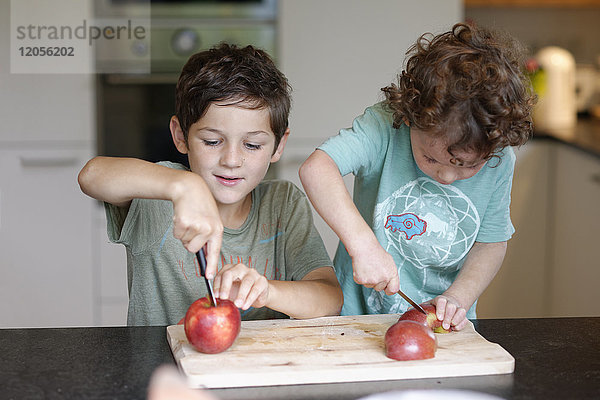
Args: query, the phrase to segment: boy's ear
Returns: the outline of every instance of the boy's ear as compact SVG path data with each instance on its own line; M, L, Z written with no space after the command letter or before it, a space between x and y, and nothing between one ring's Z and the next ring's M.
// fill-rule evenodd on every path
M271 163L277 162L280 158L282 154L284 149L290 132L289 128L287 128L285 132L281 138L277 148L274 154L272 155L271 159Z
M170 129L173 141L178 151L183 154L188 154L188 148L183 131L176 116L172 116L170 122Z

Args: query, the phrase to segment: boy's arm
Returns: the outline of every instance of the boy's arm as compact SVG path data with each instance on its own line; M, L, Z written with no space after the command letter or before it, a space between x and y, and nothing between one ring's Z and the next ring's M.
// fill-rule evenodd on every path
M221 269L214 280L214 288L219 298L232 300L237 307L244 309L266 307L285 314L293 318L302 319L334 315L339 315L343 302L343 294L332 267L323 267L312 270L299 281L288 281L268 280L254 269L242 264L229 264Z
M82 191L91 197L121 207L128 207L134 198L169 200L173 203L174 214L173 219L173 236L180 240L188 251L196 253L206 242L207 246L207 275L210 279L216 273L223 229L216 204L212 195L202 178L192 172L174 169L138 159L107 157L95 157L87 163L79 173L78 181Z
M335 162L324 151L316 150L304 163L300 169L300 178L307 195L316 210L337 235L345 246L352 259L354 279L357 283L379 291L383 290L390 295L396 293L399 289L399 281L397 269L392 256L382 248L370 227L361 216L345 186L343 179Z
M464 263L457 277L450 287L441 295L435 298L433 302L436 306L438 319L443 320L443 327L448 330L451 325L458 331L466 326L466 312L483 292L491 282L501 266L506 252L507 241L495 243L486 243L476 242L470 250Z
M332 267L322 267L311 271L299 281L270 281L269 297L266 306L270 308L283 313L293 318L301 319L335 315L339 315L343 304L343 294L334 271Z

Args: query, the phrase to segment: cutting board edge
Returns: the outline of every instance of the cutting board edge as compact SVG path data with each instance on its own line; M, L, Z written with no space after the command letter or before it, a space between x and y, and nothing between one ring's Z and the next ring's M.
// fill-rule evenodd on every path
M167 340L173 354L174 359L181 369L181 364L179 360L184 360L187 356L185 352L184 352L182 343L179 343L176 337L178 335L171 333L175 330L181 328L177 325L172 325L167 327Z
M435 367L425 371L421 368L419 372L408 370L402 372L409 372L399 376L397 368L391 364L387 367L377 368L378 376L365 375L363 372L350 370L345 372L343 376L339 376L333 381L330 375L324 374L320 377L314 375L314 371L295 372L291 377L289 371L272 372L268 374L268 379L265 379L264 375L243 373L224 376L220 374L211 375L205 374L201 376L187 373L183 363L178 366L187 377L188 385L193 388L206 388L211 389L276 386L288 386L308 384L322 384L377 381L399 380L460 377L510 374L514 372L514 357L509 360L488 363L484 369L480 368L475 373L467 366L452 369L452 372L448 372L441 376Z

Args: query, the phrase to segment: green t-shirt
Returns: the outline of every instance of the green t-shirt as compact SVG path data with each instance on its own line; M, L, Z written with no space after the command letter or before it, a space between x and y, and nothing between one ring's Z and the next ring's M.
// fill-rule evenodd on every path
M475 241L486 243L507 241L515 231L510 220L510 195L515 158L512 148L506 148L499 154L501 159L493 158L472 178L456 181L450 185L443 185L430 178L419 169L412 155L409 126L403 125L398 129L392 127L392 113L380 103L366 109L364 114L355 119L351 128L342 130L319 147L335 161L342 175L353 173L355 177L353 199L362 216L371 227L383 248L393 256L398 269L401 289L417 302L424 302L444 292L455 279ZM389 296L356 284L353 279L352 261L341 242L333 263L344 294L343 315L386 313L401 313L411 306L398 295ZM467 314L469 318L475 318L475 304Z
M109 240L126 245L129 296L128 325L165 325L176 324L185 314L190 304L197 299L207 295L204 279L200 274L196 256L185 249L180 241L174 238L172 232L173 207L171 201L140 199L134 199L128 210L105 203ZM257 270L271 280L300 280L309 272L315 269L332 265L322 240L312 222L312 213L305 195L291 182L279 180L261 182L252 192L252 205L248 218L240 228L224 230L219 268L230 263L242 263ZM259 309L241 310L243 320L258 319L285 318L284 315L264 307ZM185 169L179 164L163 162L159 164L179 169Z

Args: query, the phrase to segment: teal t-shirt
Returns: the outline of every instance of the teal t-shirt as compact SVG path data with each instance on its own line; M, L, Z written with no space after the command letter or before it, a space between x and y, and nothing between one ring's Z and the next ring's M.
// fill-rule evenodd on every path
M129 296L128 325L175 325L185 314L190 304L197 299L208 294L195 254L188 252L172 234L173 206L169 200L134 199L128 209L120 208L105 202L109 240L126 246ZM219 269L226 264L241 263L257 270L268 279L294 281L300 280L310 271L323 267L331 267L332 263L320 236L313 224L310 205L305 195L291 182L280 180L262 181L252 192L252 206L246 221L239 229L224 228ZM282 318L288 317L271 309L263 307L241 311L243 320ZM178 169L185 169L183 165L165 162L159 164Z
M515 158L512 148L506 148L499 154L501 159L493 158L473 177L446 185L436 182L421 171L414 160L411 148L410 127L403 125L397 129L393 128L392 114L382 102L366 109L364 114L355 119L351 128L342 130L319 147L334 160L343 176L350 173L355 175L353 199L362 216L371 227L382 247L392 255L397 265L401 289L417 302L424 302L444 292L455 279L469 251L475 242L489 243L507 241L515 231L510 220L510 195ZM340 241L334 260L334 267L344 293L343 315L387 313L402 313L411 306L398 295L389 296L354 283L351 258ZM467 313L467 318L475 318L475 304Z

